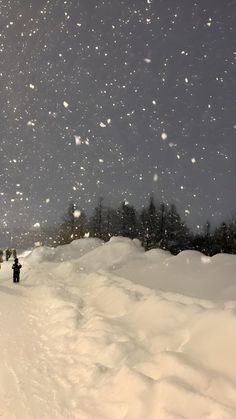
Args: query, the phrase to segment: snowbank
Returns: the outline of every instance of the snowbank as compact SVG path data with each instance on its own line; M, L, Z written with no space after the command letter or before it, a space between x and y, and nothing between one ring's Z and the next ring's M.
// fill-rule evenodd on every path
M120 237L113 237L107 244L98 239L85 239L77 240L68 245L60 246L54 249L52 248L40 247L35 249L25 258L29 264L40 263L48 261L56 263L63 262L72 262L63 265L63 269L67 266L67 273L90 273L100 271L106 271L115 273L119 276L141 285L143 285L158 291L177 293L196 298L223 301L236 299L236 283L235 279L236 265L236 259L235 255L223 254L219 254L212 257L208 257L197 251L184 251L175 256L167 252L160 249L155 249L145 252L138 240L132 240ZM61 266L57 269L61 271Z
M79 258L86 253L89 252L97 247L102 245L104 243L99 239L89 239L85 238L83 239L74 241L68 245L59 246L55 248L49 247L43 247L41 246L37 247L30 252L26 252L26 260L30 263L39 263L44 261L48 261L61 262Z
M105 244L96 240L78 241L58 249L36 249L21 262L25 268L21 286L37 311L38 327L43 329L42 350L49 355L48 371L55 380L54 392L60 386L61 413L57 412L57 417L67 417L81 419L123 419L190 418L235 419L236 415L236 331L236 279L236 255L219 255L209 258L197 252L182 252L177 257L160 250L153 250L145 253L138 242L122 238L115 238Z

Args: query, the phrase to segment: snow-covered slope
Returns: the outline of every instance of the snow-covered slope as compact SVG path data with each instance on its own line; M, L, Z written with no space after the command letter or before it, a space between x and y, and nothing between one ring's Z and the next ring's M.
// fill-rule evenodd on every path
M20 258L23 267L20 284L11 284L11 263L4 262L0 274L0 309L1 313L0 366L0 417L7 418L129 419L196 418L235 419L236 415L236 277L236 255L219 255L209 258L197 252L183 252L176 257L160 250L153 250L145 253L138 242L122 238L114 238L105 244L98 240L84 239L56 249L38 248Z

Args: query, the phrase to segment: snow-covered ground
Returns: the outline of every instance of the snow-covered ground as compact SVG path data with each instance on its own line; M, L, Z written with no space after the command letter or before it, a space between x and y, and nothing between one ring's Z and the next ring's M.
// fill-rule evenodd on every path
M82 239L56 249L38 248L21 256L20 261L23 265L20 284L12 284L11 261L3 263L0 273L0 417L8 419L165 419L203 419L236 419L236 255L219 255L209 258L197 252L185 251L176 256L160 250L144 252L138 241L114 237L107 245L96 239Z

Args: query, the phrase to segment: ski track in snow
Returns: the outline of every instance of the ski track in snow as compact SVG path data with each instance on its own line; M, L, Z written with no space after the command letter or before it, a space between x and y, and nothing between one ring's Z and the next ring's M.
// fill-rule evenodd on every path
M225 306L210 301L190 298L170 293L159 293L121 278L112 272L98 270L92 273L90 263L80 271L76 263L47 261L36 263L22 258L22 280L18 285L11 282L11 263L4 262L0 274L0 418L12 419L176 419L181 417L188 419L236 419L236 381L234 377L235 368L230 357L234 350L224 354L222 362L221 350L225 351L215 323L224 328L226 344L232 345L231 336L236 324L231 310L225 310ZM93 254L90 260L97 264ZM100 259L102 250L97 249ZM233 313L236 306L231 302ZM104 245L103 253L107 251Z

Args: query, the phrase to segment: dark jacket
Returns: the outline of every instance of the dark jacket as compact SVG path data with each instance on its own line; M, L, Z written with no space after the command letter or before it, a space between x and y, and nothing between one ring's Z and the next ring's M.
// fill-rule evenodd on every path
M14 274L19 274L20 272L20 268L21 270L22 266L20 263L16 262L12 265L12 267Z

